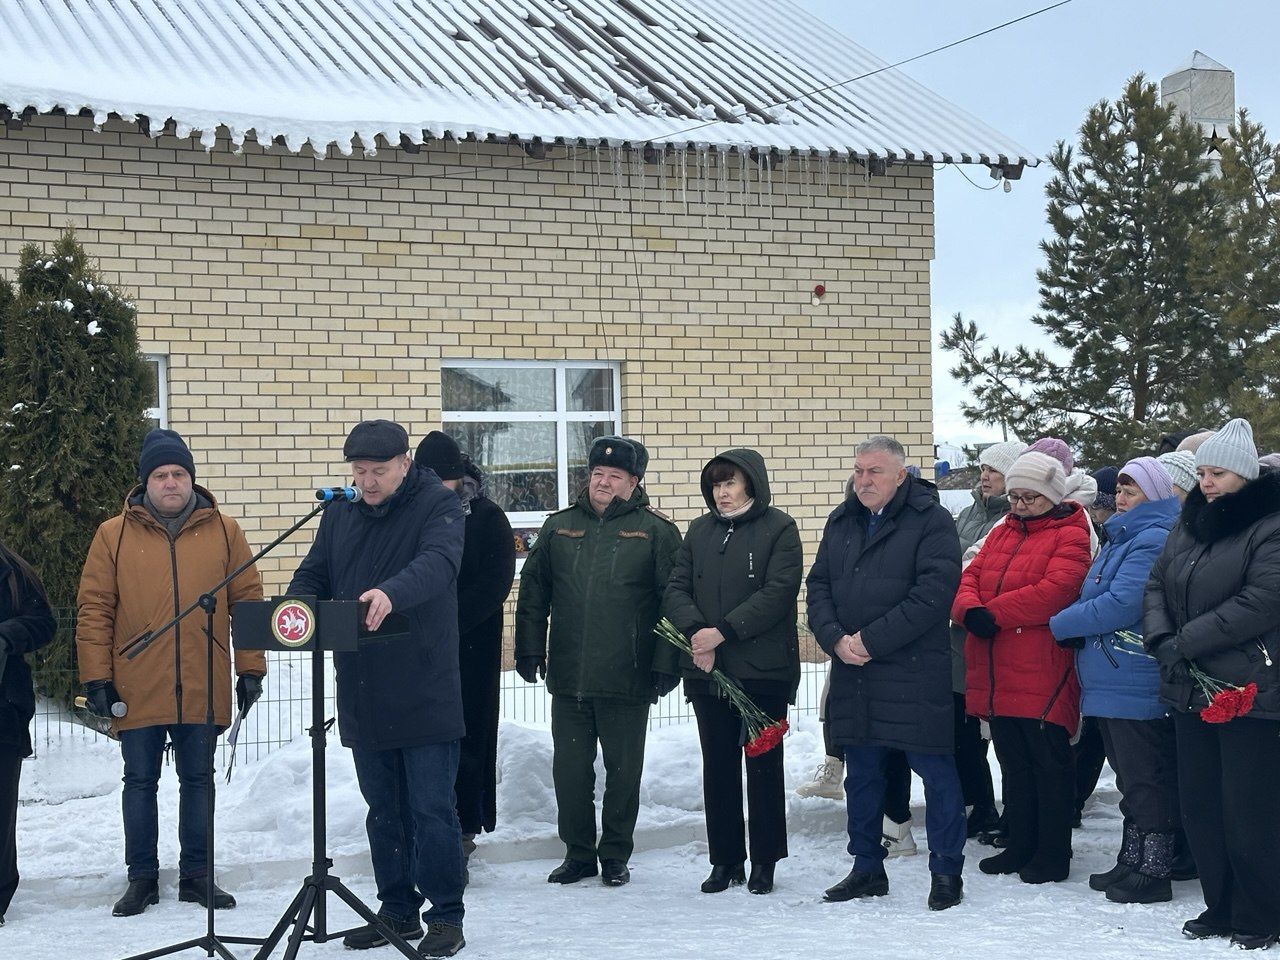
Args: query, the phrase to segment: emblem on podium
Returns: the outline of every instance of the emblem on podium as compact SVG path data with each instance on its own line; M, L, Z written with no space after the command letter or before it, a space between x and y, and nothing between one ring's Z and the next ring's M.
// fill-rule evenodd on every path
M271 631L276 640L286 647L296 648L305 645L312 637L315 631L316 620L314 611L304 602L293 599L287 599L278 604L272 614L271 623Z

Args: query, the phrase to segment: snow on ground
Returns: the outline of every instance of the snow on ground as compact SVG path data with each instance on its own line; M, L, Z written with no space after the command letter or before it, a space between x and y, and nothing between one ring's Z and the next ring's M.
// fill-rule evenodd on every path
M824 904L821 891L847 873L843 803L789 796L790 858L778 865L775 893L760 898L739 887L713 897L697 891L708 870L696 730L692 724L666 726L650 732L632 884L616 890L590 880L566 888L545 883L545 874L561 860L550 777L550 737L547 727L503 724L500 734L499 830L482 838L467 895L467 958L619 960L696 957L700 960L850 955L905 959L1028 957L1101 960L1131 960L1132 956L1193 958L1223 955L1226 944L1185 942L1177 927L1203 908L1196 882L1176 884L1173 904L1122 907L1087 889L1087 874L1112 864L1120 823L1114 788L1107 774L1076 833L1072 877L1066 884L1028 887L1015 878L983 876L975 865L990 849L969 844L965 903L941 914L927 911L928 870L923 841L922 794L917 780L913 800L921 855L889 863L891 894L866 903ZM204 911L176 901L176 776L166 767L161 787L162 902L137 918L112 918L110 907L125 885L119 812L120 759L113 743L70 738L24 767L19 832L22 884L0 935L0 956L9 960L111 960L204 934ZM217 913L219 935L263 936L283 912L310 868L310 743L304 737L258 762L237 768L231 785L218 785L218 879L240 899L237 910ZM330 851L336 874L377 909L363 829L364 806L356 787L349 753L332 739L328 757ZM800 716L785 743L788 786L807 780L822 754L817 718ZM303 945L300 958L352 957L336 942ZM354 915L330 897L330 930L352 925ZM236 957L251 958L255 948L233 944ZM375 956L397 956L387 947Z

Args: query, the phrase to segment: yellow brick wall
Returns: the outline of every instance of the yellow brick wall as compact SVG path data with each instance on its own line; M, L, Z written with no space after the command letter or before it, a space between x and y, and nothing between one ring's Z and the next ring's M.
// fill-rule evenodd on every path
M933 249L932 169L927 165L892 168L867 180L860 169L792 164L761 182L755 162L699 178L691 155L682 187L676 161L643 167L582 149L535 161L513 146L436 144L415 155L387 147L374 158L332 156L323 162L249 144L236 156L223 139L212 153L168 135L152 141L122 121L95 132L88 118L43 116L19 130L0 130L0 270L11 276L24 242L49 242L70 223L111 280L136 298L143 349L169 357L169 424L189 439L201 479L242 523L252 543L264 543L309 506L311 488L344 476L340 443L353 421L381 415L404 422L414 441L439 424L441 358L606 360L621 363L624 426L652 450L648 486L655 503L683 526L703 509L696 478L705 460L726 446L755 446L770 465L775 504L798 519L811 561L823 520L840 496L855 442L874 432L895 434L916 462L932 465L929 270ZM304 535L262 565L270 589L283 586L310 539ZM810 303L817 282L828 288L821 305Z

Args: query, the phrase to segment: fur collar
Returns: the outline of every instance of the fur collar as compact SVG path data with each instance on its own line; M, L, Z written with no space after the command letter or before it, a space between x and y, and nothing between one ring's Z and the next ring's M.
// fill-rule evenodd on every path
M1280 511L1280 471L1264 470L1257 479L1249 482L1237 492L1221 496L1212 502L1208 502L1198 487L1188 495L1182 514L1182 523L1194 539L1203 543L1212 543L1241 532L1265 517Z

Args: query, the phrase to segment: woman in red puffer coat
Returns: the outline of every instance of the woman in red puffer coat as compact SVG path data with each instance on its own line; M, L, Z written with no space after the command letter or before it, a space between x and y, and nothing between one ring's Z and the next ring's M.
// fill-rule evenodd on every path
M1058 646L1049 628L1049 618L1076 601L1090 564L1090 523L1083 506L1065 499L1066 478L1057 460L1033 451L1018 458L1005 476L1012 511L992 531L978 554L963 574L951 616L966 627L966 706L968 713L989 720L993 741L1003 773L1008 845L1004 851L979 863L981 871L991 874L1017 873L1027 884L1062 881L1069 873L1075 774L1070 742L1079 724L1079 688L1072 649Z

